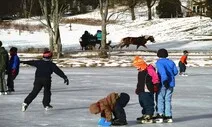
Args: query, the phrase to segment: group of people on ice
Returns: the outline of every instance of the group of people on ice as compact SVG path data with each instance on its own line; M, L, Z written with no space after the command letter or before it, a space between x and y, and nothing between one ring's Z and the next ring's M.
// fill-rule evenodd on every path
M45 50L43 53L43 59L39 60L21 61L20 61L16 51L19 50L15 47L10 48L10 60L8 54L4 47L2 47L2 43L0 40L0 63L1 61L0 68L0 90L1 95L6 94L8 94L8 92L15 92L14 85L14 80L18 74L19 72L19 67L20 63L27 64L33 66L37 68L35 74L34 86L33 89L25 99L22 105L22 111L25 112L29 105L35 98L43 87L44 89L44 95L42 103L46 111L54 107L50 105L51 99L51 76L53 72L57 74L59 76L64 79L64 83L69 86L69 81L67 76L64 73L56 64L52 62L52 54L49 50ZM5 73L8 74L7 83L7 87L9 88L6 88L5 83Z
M168 53L166 49L158 49L157 55L159 58L156 63L156 68L152 65L146 63L143 59L138 56L135 57L133 61L133 66L137 68L138 71L137 84L135 92L138 96L138 100L142 109L142 116L137 118L137 123L152 123L173 122L172 117L172 105L171 103L175 85L175 77L178 73L178 69L173 61L167 58L168 57ZM47 110L53 108L50 104L51 100L51 74L54 72L59 76L64 79L64 83L69 86L69 82L68 78L60 68L56 64L52 62L52 53L48 50L43 51L43 59L39 60L20 61L18 56L16 47L12 47L10 50L10 59L7 52L3 46L2 48L2 43L0 40L0 89L1 94L8 92L14 92L14 80L19 72L19 67L20 63L27 64L36 67L35 77L33 89L25 99L22 105L22 110L24 113L30 104L36 97L42 88L44 88L43 106ZM121 126L127 124L126 114L124 108L128 103L130 99L129 94L123 92L121 93L112 92L106 97L90 105L89 109L92 114L96 114L100 113L101 117L98 122L98 125L106 126L115 125ZM184 51L184 54L179 61L180 75L185 75L186 66L187 62L188 51ZM4 79L5 77L5 73L8 74L7 85L8 88L6 88ZM158 115L153 116L155 111Z
M7 51L3 46L2 48L2 43L0 40L0 95L3 95L8 94L15 91L14 86L14 81L19 72L19 66L20 62L19 58L17 54L17 48L15 47L11 47L9 51L10 57L10 59ZM7 83L5 80L5 74L7 74Z
M177 67L173 61L167 58L168 57L168 53L166 49L158 49L157 55L159 58L156 63L156 68L152 65L146 63L143 59L138 56L134 57L133 64L138 70L137 85L135 92L138 96L139 103L142 108L142 116L136 119L138 123L164 123L162 122L173 123L172 114L172 95L174 91L175 83L175 77L178 73ZM97 125L104 126L111 126L109 125L118 126L127 125L126 114L124 108L127 104L129 102L130 98L129 94L125 93L117 93L113 92L106 97L90 105L89 109L92 114L100 114L100 118ZM179 65L180 71L179 75L185 75L186 68L185 64L187 64L186 60L187 60L188 51L184 51L184 55L180 58ZM154 112L156 112L157 116L154 116Z

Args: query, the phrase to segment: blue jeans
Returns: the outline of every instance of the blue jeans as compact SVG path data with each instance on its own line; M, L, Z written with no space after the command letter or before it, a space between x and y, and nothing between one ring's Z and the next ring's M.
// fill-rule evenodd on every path
M166 116L172 116L172 107L171 103L172 99L172 94L174 90L173 87L168 88L168 89L163 86L162 86L160 90L158 92L158 103L157 105L158 109L158 113L161 114L165 115Z

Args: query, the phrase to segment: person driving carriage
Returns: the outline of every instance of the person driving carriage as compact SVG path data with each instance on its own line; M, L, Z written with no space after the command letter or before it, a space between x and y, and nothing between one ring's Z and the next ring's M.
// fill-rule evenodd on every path
M83 40L81 41L88 42L91 36L92 36L88 31L84 31L84 33L81 38Z

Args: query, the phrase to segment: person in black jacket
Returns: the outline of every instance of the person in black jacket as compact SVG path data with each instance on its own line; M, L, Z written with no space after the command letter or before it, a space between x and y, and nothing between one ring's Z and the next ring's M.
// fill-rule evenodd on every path
M43 59L41 60L22 61L21 62L21 63L26 64L33 66L34 66L37 68L35 74L35 78L33 90L29 94L25 99L23 104L22 105L22 110L23 112L26 111L26 110L29 105L35 98L43 87L44 87L44 95L43 100L42 102L45 109L46 110L53 108L50 104L51 98L51 75L53 72L57 74L59 76L64 79L64 83L66 83L66 85L69 85L69 81L67 77L64 73L56 64L51 61L52 55L53 54L49 51L44 51L43 55Z
M137 87L135 91L135 92L138 96L140 105L143 109L142 110L142 117L137 118L137 122L140 123L153 123L154 105L154 87L152 82L152 78L149 74L147 69L148 65L146 63L143 59L139 57L135 57L134 62L133 60L133 65L137 68L138 72L138 78Z

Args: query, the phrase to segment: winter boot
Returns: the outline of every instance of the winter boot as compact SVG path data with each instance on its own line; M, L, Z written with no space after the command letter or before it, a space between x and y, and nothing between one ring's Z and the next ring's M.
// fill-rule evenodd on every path
M22 106L22 112L25 112L28 106L26 103L23 103Z
M172 116L165 116L164 118L164 122L168 123L172 123L173 121Z

